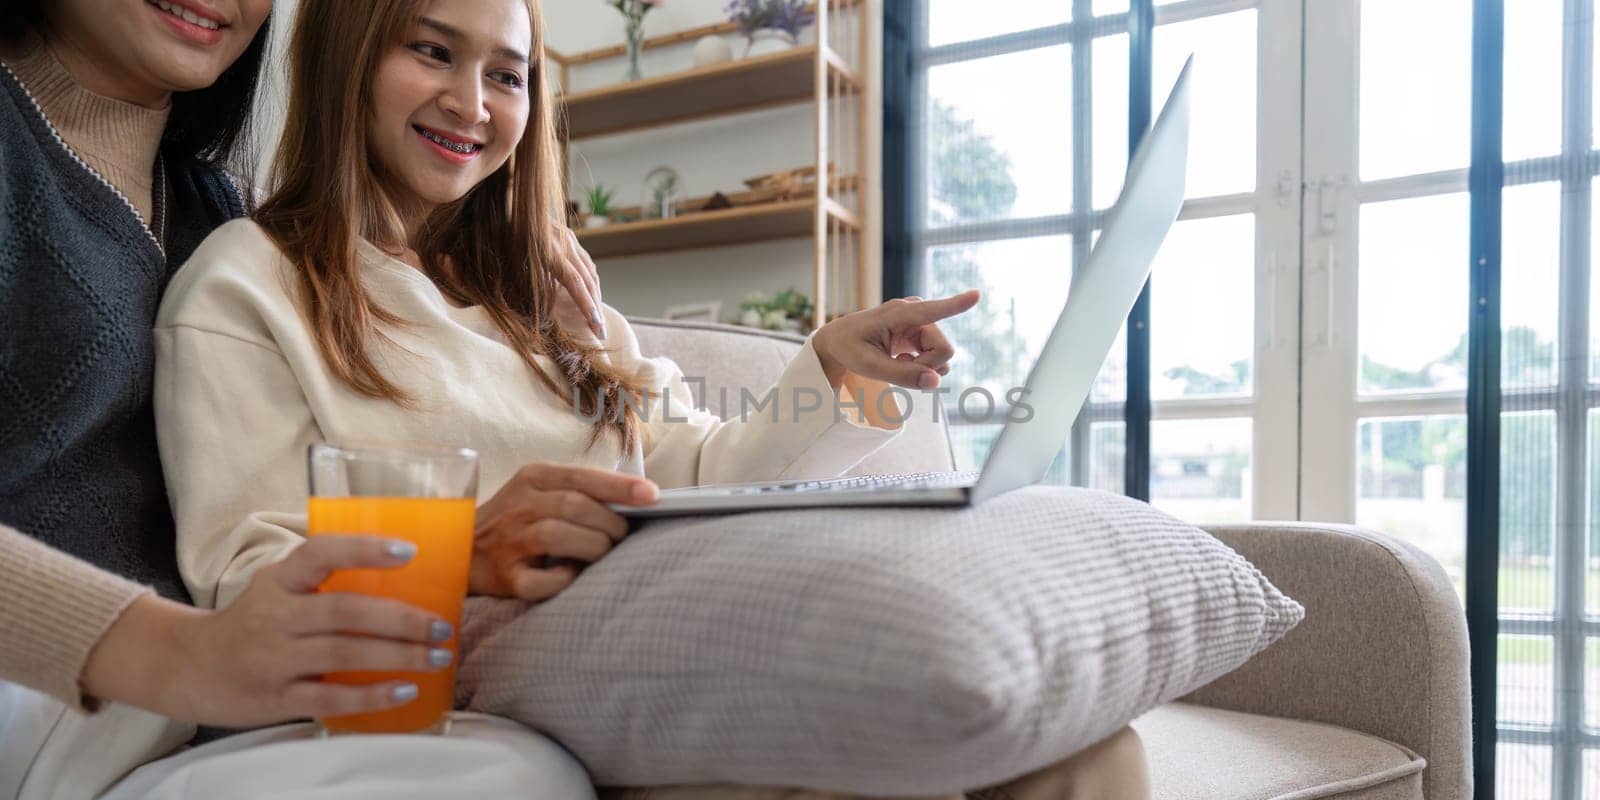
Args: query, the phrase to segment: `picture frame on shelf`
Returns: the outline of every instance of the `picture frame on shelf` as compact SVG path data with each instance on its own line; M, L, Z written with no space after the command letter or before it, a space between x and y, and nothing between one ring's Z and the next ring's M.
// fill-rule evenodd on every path
M720 318L722 305L721 301L706 301L693 303L679 304L667 306L663 313L663 318L675 321L718 322Z

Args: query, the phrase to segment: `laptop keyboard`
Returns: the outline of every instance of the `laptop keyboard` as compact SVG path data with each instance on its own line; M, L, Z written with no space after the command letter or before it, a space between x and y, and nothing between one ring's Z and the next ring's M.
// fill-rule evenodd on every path
M875 475L787 482L779 482L742 486L718 487L724 488L731 494L758 494L780 492L793 492L924 489L961 487L975 484L979 475L977 471L959 472L927 472Z

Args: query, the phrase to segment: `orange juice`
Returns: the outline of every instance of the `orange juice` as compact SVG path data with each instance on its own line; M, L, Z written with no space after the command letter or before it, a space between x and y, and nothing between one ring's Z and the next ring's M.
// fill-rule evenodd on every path
M395 497L312 497L309 502L308 535L367 534L413 542L418 552L410 563L400 568L335 571L319 588L319 592L349 592L401 601L434 613L459 629L472 552L475 501L471 499L431 499ZM416 683L420 691L417 700L388 711L323 719L324 727L333 732L392 733L423 731L441 724L453 706L455 665L435 672L364 672L334 673L324 676L325 681L359 685L399 679ZM437 646L457 649L456 638Z

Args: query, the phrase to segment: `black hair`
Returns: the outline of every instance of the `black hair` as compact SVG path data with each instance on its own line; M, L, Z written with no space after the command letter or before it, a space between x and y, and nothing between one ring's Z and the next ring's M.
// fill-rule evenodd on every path
M170 157L193 158L218 167L228 166L236 148L247 140L254 100L265 60L271 20L270 14L244 52L211 86L191 91L173 93L171 112L163 138L163 149ZM45 5L52 0L0 0L0 41L10 45L18 44L35 34L44 35L49 24Z

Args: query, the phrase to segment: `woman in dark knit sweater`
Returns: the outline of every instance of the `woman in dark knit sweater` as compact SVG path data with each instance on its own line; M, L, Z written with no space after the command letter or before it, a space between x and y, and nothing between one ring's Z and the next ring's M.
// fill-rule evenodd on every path
M219 614L190 609L174 560L173 531L151 419L152 323L166 280L213 228L244 213L244 197L223 168L242 140L266 47L270 0L7 0L0 4L0 587L0 677L47 692L49 696L0 682L0 781L0 796L92 796L130 769L188 740L193 727L115 704L89 717L98 697L134 704L183 720L237 726L387 707L410 701L416 689L403 681L367 688L323 686L309 668L428 669L429 643L449 638L448 625L412 608L373 600L352 606L312 592L331 568L399 565L411 556L405 547L370 538L305 548L255 580L241 602Z

